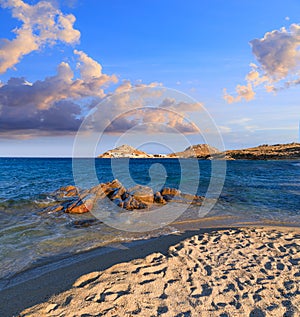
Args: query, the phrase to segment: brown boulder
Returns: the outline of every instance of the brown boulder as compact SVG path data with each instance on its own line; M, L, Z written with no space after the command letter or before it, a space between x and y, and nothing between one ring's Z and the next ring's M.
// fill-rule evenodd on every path
M111 188L121 188L123 186L121 182L117 179L115 179L111 182L106 183L104 184Z
M107 196L111 195L118 189L122 188L124 186L116 179L111 182L103 183L100 184L95 186L88 190L86 190L87 193L96 195L98 199L101 199Z
M70 185L62 187L52 194L58 198L70 197L74 197L79 195L79 190L76 186Z
M131 195L137 200L143 203L148 204L152 204L154 199L153 191L152 188L145 186L140 185L136 185L128 190L128 193Z
M130 196L124 200L123 204L123 208L127 210L142 209L143 209L147 208L147 204L144 203L135 199L133 196Z
M114 200L118 198L121 199L121 198L126 192L126 191L125 187L121 186L120 188L116 188L112 193L108 194L108 197L112 200Z
M95 195L89 195L85 197L83 198L85 199L79 199L69 205L65 211L67 213L80 214L85 213L91 211L94 205L96 199Z
M167 188L163 188L161 191L161 195L164 196L168 195L169 196L180 196L181 192L181 191L175 188L171 188L165 187Z
M60 211L64 209L64 206L62 205L58 205L54 206L51 210L51 212L56 212Z
M161 204L165 204L166 202L160 192L156 192L154 196L154 201L157 203Z

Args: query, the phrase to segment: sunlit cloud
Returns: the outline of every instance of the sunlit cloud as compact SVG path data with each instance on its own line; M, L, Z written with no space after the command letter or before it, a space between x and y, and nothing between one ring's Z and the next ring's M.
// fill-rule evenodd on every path
M80 32L73 28L76 19L74 15L70 14L64 14L51 3L47 1L41 1L34 5L28 4L21 0L0 0L0 6L11 10L12 16L22 22L21 27L14 29L15 38L11 40L6 39L2 39L0 43L0 73L4 73L10 68L12 68L19 63L23 56L43 48L47 45L53 45L59 42L67 44L74 44L79 42L80 36Z
M185 134L196 133L200 130L185 118L186 113L202 110L202 104L197 102L185 102L170 98L162 98L163 89L162 83L156 82L147 83L124 80L114 89L110 85L119 83L117 76L103 73L102 65L82 50L74 49L73 53L77 61L76 70L68 61L61 62L57 67L56 74L30 83L25 77L13 77L5 82L0 82L0 138L17 138L21 139L42 136L76 134L87 114L94 106L101 108L99 115L94 117L94 122L88 127L93 131L105 130L106 133L119 134L133 128L146 133L158 133L173 129ZM13 16L23 23L15 30L16 36L13 40L3 40L0 46L0 74L5 72L19 63L25 55L43 48L47 45L53 45L59 42L66 44L78 44L80 37L80 32L73 27L75 20L74 15L66 15L56 8L53 1L41 1L33 5L28 4L21 0L0 0L1 7L10 9ZM148 107L147 103L149 99L157 103L155 107Z
M120 134L130 130L139 131L146 133L157 133L168 132L176 130L181 133L186 134L190 134L199 133L199 128L189 121L187 114L201 110L203 106L201 103L193 102L184 102L173 98L163 97L163 93L165 92L165 88L161 87L159 83L141 84L132 85L129 81L124 81L116 90L116 92L104 99L97 107L98 111L93 114L89 120L88 128L92 131L104 131L111 134Z
M266 33L263 38L257 39L250 41L253 53L259 65L252 63L250 64L251 70L245 77L246 85L237 85L236 89L236 94L229 94L225 88L224 90L224 98L228 103L239 102L243 100L249 101L255 98L255 87L262 85L267 92L274 92L291 87L300 83L299 71L300 65L300 54L299 50L300 44L300 24L292 24L289 29L283 28Z

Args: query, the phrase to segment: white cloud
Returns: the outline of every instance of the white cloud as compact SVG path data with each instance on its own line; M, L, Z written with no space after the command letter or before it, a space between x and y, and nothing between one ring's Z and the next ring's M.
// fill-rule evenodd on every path
M176 99L172 98L165 98L161 104L160 103L160 107L173 110L174 111L186 113L184 112L190 112L199 111L202 109L203 105L202 103L198 102L187 102L179 101L179 103Z
M193 124L189 122L186 113L197 111L202 108L202 104L194 102L189 103L167 97L165 88L161 87L158 89L158 83L132 85L129 81L125 81L116 89L116 93L112 94L101 102L92 117L88 119L86 126L92 131L106 131L107 133L118 134L133 129L141 131L145 133L159 133L169 131L175 129L184 134L199 133L199 129Z
M300 65L300 24L292 24L289 29L283 28L266 33L263 38L251 40L250 43L254 55L259 64L259 67L255 64L250 64L251 70L246 76L247 85L237 85L235 96L228 94L226 88L224 91L224 98L228 103L239 102L244 99L247 101L254 99L255 95L254 88L263 84L266 91L269 92L275 92L279 90L289 88L289 87L300 83L299 71Z
M292 24L289 31L285 28L266 33L263 38L250 41L252 47L252 51L260 65L266 76L276 81L286 78L290 73L294 73L299 66L300 56L299 50L300 42L300 25L296 24Z
M0 73L6 72L9 68L13 68L18 63L19 63L23 56L40 49L47 45L52 45L60 41L67 44L73 44L78 42L80 38L80 32L73 28L76 18L71 14L64 14L52 4L47 1L41 1L34 5L28 4L21 0L0 0L0 6L3 8L11 9L13 17L24 23L20 27L13 30L16 36L13 40L2 39L0 43Z
M246 84L248 85L237 85L236 88L236 96L234 96L228 93L226 89L224 89L224 95L223 97L228 104L229 102L229 104L242 101L244 99L247 101L253 100L255 96L255 92L253 90L253 85L250 83Z

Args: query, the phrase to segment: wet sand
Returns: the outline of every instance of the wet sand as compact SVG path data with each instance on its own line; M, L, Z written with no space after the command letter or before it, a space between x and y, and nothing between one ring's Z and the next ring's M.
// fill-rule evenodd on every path
M129 249L117 247L115 251L100 255L88 253L80 259L5 289L1 293L1 316L11 316L19 314L23 316L220 316L277 316L300 316L300 232L298 228L275 227L242 227L240 228L203 228L153 239L146 243L133 246Z

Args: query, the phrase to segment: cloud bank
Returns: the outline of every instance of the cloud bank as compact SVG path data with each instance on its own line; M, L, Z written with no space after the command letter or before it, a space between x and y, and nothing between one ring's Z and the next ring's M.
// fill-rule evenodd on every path
M283 28L266 33L263 38L257 39L250 41L253 53L259 65L253 64L255 63L250 64L251 70L245 77L246 83L245 85L236 85L236 94L234 95L229 94L225 88L224 90L224 98L228 103L239 102L243 100L249 101L255 98L255 87L262 85L267 92L275 92L279 90L288 88L292 86L300 83L300 77L299 73L300 63L300 54L299 50L300 46L300 24L292 24L289 29Z
M24 138L48 135L60 135L75 134L84 120L87 112L94 106L101 103L100 115L89 126L90 131L99 131L104 129L108 133L118 134L133 128L137 128L144 132L153 133L161 132L165 129L172 128L184 133L195 133L199 130L184 118L184 112L198 111L203 106L199 103L178 102L170 97L159 101L162 95L161 84L156 82L148 84L139 83L133 84L126 79L118 85L113 92L106 92L110 85L118 82L117 76L103 73L101 64L96 61L82 50L74 49L73 53L77 60L76 68L78 72L77 77L69 62L61 62L57 67L56 74L31 83L22 77L12 77L5 83L0 83L0 137L9 138ZM11 11L13 17L22 22L21 26L13 31L16 36L12 40L2 39L0 43L0 73L5 73L8 69L13 68L21 61L24 56L47 46L62 43L68 45L74 45L78 43L80 38L80 31L74 29L75 17L71 14L64 14L50 2L44 0L32 5L20 0L0 0L0 6ZM158 105L154 107L147 107L146 101L150 99Z
M179 102L172 98L165 98L158 104L151 106L146 106L144 102L140 98L140 102L136 103L134 108L126 106L123 99L128 99L128 97L123 94L118 97L116 102L115 97L103 107L100 110L111 109L111 105L113 102L116 106L114 115L106 126L100 125L99 129L103 129L108 133L123 133L130 130L139 131L139 130L148 133L172 133L176 131L183 134L196 134L200 132L199 128L189 120L187 119L186 112L192 112L201 110L203 104L199 103L190 103L179 101ZM146 92L148 97L151 95L152 87L146 87L143 92L138 92L143 94ZM154 98L150 99L150 103L154 105L156 96L154 94ZM130 95L135 94L135 91L131 91ZM121 115L119 115L121 108L122 111ZM157 91L162 93L162 89Z

